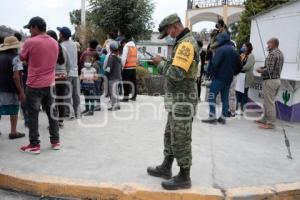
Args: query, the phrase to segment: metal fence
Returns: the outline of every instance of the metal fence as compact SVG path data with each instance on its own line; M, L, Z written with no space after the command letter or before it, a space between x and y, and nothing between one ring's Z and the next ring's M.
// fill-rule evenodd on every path
M187 3L188 9L202 8L213 7L225 5L243 6L245 1L246 0L188 0L188 5Z

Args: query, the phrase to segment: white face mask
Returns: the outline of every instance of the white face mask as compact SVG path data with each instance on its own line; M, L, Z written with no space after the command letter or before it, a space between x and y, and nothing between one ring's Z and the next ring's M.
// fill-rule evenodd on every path
M88 68L92 66L92 63L88 62L86 62L85 61L84 66Z

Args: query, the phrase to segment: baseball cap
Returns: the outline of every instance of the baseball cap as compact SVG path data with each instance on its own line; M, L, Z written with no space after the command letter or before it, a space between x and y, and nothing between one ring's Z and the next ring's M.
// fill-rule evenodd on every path
M110 44L110 48L113 52L114 51L119 49L119 43L115 41L112 41Z
M67 27L57 27L57 30L66 38L68 38L72 36L71 30Z
M23 27L23 28L28 29L30 29L30 27L34 27L35 26L40 27L44 27L46 30L46 23L44 19L38 16L36 17L31 18L28 24Z
M166 31L166 28L171 25L181 21L178 15L177 14L174 14L170 15L164 18L159 25L158 31L159 29L160 34L158 38L158 39L162 39L166 37L168 35Z

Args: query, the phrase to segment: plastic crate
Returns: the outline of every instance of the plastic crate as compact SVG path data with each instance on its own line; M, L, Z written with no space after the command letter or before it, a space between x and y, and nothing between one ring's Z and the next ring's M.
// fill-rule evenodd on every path
M151 64L151 60L140 60L139 62L141 66L142 66L148 70L152 75L158 75L158 68L155 66Z

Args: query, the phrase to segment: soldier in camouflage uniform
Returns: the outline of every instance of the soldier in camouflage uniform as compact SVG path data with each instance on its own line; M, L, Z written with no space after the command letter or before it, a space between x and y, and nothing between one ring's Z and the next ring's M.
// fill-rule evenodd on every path
M192 125L194 114L195 116L197 101L198 103L197 94L196 79L198 67L199 51L197 42L190 30L184 27L180 19L176 13L167 17L160 23L159 28L160 34L159 39L162 39L169 35L176 40L173 50L171 60L166 60L159 56L154 57L152 60L155 65L157 65L160 73L165 76L165 89L166 93L164 98L165 102L165 108L168 113L168 119L165 130L164 139L164 160L161 165L154 167L149 167L147 170L148 174L152 176L164 178L169 180L162 182L162 187L169 190L191 188L190 169L192 162L191 141ZM172 177L172 165L174 158L176 159L180 170L179 175Z

